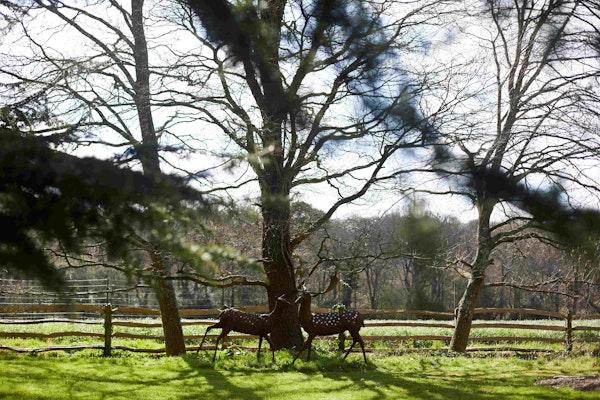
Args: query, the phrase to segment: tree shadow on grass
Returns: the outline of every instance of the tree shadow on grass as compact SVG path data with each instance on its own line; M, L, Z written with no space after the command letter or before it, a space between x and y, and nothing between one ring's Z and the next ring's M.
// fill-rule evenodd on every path
M145 399L246 399L279 398L288 400L299 399L412 399L423 400L446 399L499 399L503 400L529 398L548 400L559 399L593 399L594 394L544 388L533 385L534 376L515 377L501 371L455 371L454 375L438 372L434 360L421 368L398 366L394 369L380 370L373 364L365 366L361 359L348 361L320 359L310 363L299 362L293 367L285 356L276 364L235 359L231 360L224 359L215 366L209 360L189 355L179 358L132 359L104 359L94 358L74 360L27 357L0 360L0 366L9 372L0 381L0 398L39 399ZM10 387L16 381L19 385Z
M320 360L310 363L303 363L292 369L305 375L304 380L287 392L281 394L281 398L292 398L294 392L299 390L308 398L322 398L403 399L429 400L440 399L495 399L514 400L527 398L547 400L570 399L595 399L593 394L569 391L542 390L534 385L535 376L526 374L512 375L507 371L495 370L461 371L447 376L440 372L436 372L435 360L427 360L420 369L398 367L398 371L380 370L372 363L366 366L361 360L354 360L337 365L340 371L334 371L331 365L319 366L319 361L327 364L328 360ZM316 375L320 381L320 385L310 385ZM444 368L438 365L440 371ZM346 392L350 396L343 396Z
M339 386L329 391L325 390L318 392L325 398L330 395L345 391L357 391L364 394L361 399L369 398L374 399L403 399L426 400L453 399L485 400L494 399L504 400L531 399L553 400L564 399L594 399L593 394L572 391L542 390L534 386L532 377L503 377L499 375L491 376L484 373L461 373L460 377L447 377L439 375L426 375L415 372L387 372L375 370L362 372L322 372L321 379L337 382ZM307 376L307 381L312 378Z
M184 373L186 379L193 379L196 381L202 381L204 386L201 395L198 393L194 393L177 398L182 400L203 399L240 399L259 400L265 398L259 394L260 388L255 387L251 388L247 387L243 387L234 383L232 377L243 380L251 380L254 373L246 368L235 369L230 369L223 371L215 368L214 364L200 361L194 356L184 356L183 359L191 369Z
M450 380L437 377L429 377L395 374L387 372L376 371L360 374L343 372L339 373L322 373L322 378L338 382L344 382L344 386L336 388L329 393L322 392L325 397L338 391L359 391L368 395L364 398L381 399L390 398L424 400L455 399L509 399L518 397L506 396L495 392L487 393L479 391L476 385L469 384L465 385L457 380ZM548 397L554 399L559 397Z
M174 359L165 361L165 367L162 371L154 365L144 369L145 360L131 360L114 358L105 359L95 358L72 360L68 358L50 358L21 357L10 360L0 360L0 366L11 371L5 378L0 377L0 398L27 400L32 399L125 399L129 400L140 399L148 400L153 399L262 399L252 389L233 384L231 377L239 373L221 372L213 368L198 369ZM251 375L249 371L241 374ZM59 368L55 363L62 363Z

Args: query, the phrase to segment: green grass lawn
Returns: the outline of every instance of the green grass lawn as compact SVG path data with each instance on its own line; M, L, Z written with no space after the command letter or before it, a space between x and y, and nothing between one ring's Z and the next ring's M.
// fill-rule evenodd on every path
M98 357L97 352L85 351L74 353L47 353L36 355L22 355L11 353L0 353L0 399L246 399L428 399L599 399L600 393L577 392L571 389L556 389L534 385L535 380L559 375L591 374L600 372L600 359L592 356L542 356L460 355L435 353L392 356L369 354L369 365L363 364L361 355L353 353L344 361L338 353L318 350L310 364L299 359L294 366L290 365L293 354L283 350L276 353L277 363L271 363L268 353L257 363L255 354L230 350L219 351L216 365L210 362L211 352L192 353L182 357L153 356L118 352L111 358Z
M445 399L600 399L600 392L588 393L565 389L556 389L534 385L535 380L561 375L600 374L600 361L598 344L577 343L572 354L564 356L562 344L532 343L518 343L518 348L531 347L553 350L549 353L469 353L465 355L446 353L440 348L448 345L440 341L400 341L370 342L369 365L363 364L361 353L353 353L345 360L334 350L338 344L333 340L314 342L313 362L305 363L306 353L294 366L290 365L294 353L279 350L276 363L271 363L267 344L261 362L257 362L255 353L242 350L236 346L256 345L256 340L235 339L228 350L219 350L216 364L212 364L212 350L202 350L197 357L194 351L183 357L169 357L127 352L115 350L113 357L103 358L101 350L86 350L72 353L54 352L31 355L0 351L0 399L250 399ZM46 346L90 343L101 344L103 339L82 337L59 338L1 338L4 345L33 348ZM102 325L75 325L68 323L35 325L2 325L2 331L46 333L66 331L102 332ZM364 335L450 334L448 329L377 327L368 327L361 331ZM164 348L161 340L113 338L113 345L120 344L138 348ZM479 329L473 335L557 335L533 330ZM116 327L115 331L142 334L161 335L161 328L136 328ZM205 326L185 326L187 336L204 334ZM485 343L486 347L503 346L508 343ZM198 346L198 340L188 341L188 346ZM211 348L215 340L205 343ZM586 333L597 337L597 332ZM409 352L416 349L424 352Z

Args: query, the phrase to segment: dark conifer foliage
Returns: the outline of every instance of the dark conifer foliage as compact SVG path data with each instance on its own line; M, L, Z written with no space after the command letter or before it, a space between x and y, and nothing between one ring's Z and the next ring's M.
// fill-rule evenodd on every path
M203 201L199 193L185 186L182 180L172 176L152 179L138 172L119 168L109 161L92 158L79 158L51 149L47 139L23 135L16 131L5 127L0 129L0 227L0 264L19 271L30 277L36 277L49 287L60 288L62 278L44 250L46 244L58 241L63 248L70 252L79 252L86 238L101 238L105 243L109 255L113 257L122 256L127 249L126 239L135 226L157 231L165 228L161 222L165 214L179 206L181 199L197 203Z
M597 209L585 208L574 208L561 200L564 193L558 186L553 187L548 190L534 190L523 183L501 172L495 172L488 168L481 167L472 169L469 185L475 190L481 190L482 186L492 197L509 202L531 215L536 227L554 234L558 242L566 246L577 248L587 251L596 252L596 244L600 235L600 213Z

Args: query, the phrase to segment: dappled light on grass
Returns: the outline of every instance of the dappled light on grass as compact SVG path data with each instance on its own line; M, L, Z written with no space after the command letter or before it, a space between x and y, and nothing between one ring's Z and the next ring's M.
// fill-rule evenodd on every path
M360 354L351 354L345 362L338 354L317 351L312 362L299 361L292 367L293 351L278 351L275 364L267 357L258 361L253 352L228 355L226 350L220 351L214 364L207 355L188 354L181 357L152 356L139 354L127 355L118 352L112 357L91 356L83 352L43 354L37 356L0 354L0 366L11 374L0 374L0 398L39 399L168 399L262 399L266 398L305 399L460 399L520 399L525 398L564 399L596 399L599 393L576 392L569 389L556 389L533 385L536 380L557 375L584 374L600 371L600 361L594 357L564 357L552 356L538 357L531 355L527 358L474 355L409 355L388 357L375 354L369 356L369 364L365 365Z

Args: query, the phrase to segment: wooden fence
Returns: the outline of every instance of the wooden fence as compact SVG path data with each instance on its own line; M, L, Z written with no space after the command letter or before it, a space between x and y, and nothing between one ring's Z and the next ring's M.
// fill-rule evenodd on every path
M165 353L165 348L147 349L112 344L113 338L165 340L162 335L137 334L119 331L119 327L148 328L159 328L163 325L159 322L142 322L134 320L149 317L159 317L160 311L153 309L126 307L113 308L110 304L105 306L72 304L70 305L0 306L0 349L33 353L58 350L66 350L97 349L102 350L104 355L111 355L112 350L122 350L134 352ZM583 321L600 320L600 315L592 316L524 309L485 308L475 310L475 317L487 314L498 315L509 314L513 316L527 316L538 319L534 322L523 323L478 319L473 320L470 343L489 343L542 342L563 344L565 350L571 351L574 342L600 342L600 326L592 326L579 324ZM455 314L446 312L391 310L368 310L359 310L366 318L365 327L443 328L454 329L455 323ZM102 333L78 331L44 333L22 332L6 332L1 327L7 325L23 325L52 323L63 322L79 325L103 325ZM1 344L3 338L26 338L49 339L67 337L90 337L97 338L99 343L66 346L58 345L39 348L23 348ZM362 335L365 342L386 341L398 342L405 341L441 341L449 343L451 336L445 335L421 334L423 335ZM182 309L180 313L183 325L209 325L214 323L219 311L215 309L202 310L194 309ZM560 337L536 336L482 336L474 334L482 328L495 329L501 328L510 329L561 332ZM554 351L547 349L539 349L506 347L485 347L481 348L470 346L468 351L495 350L540 351ZM248 312L267 312L266 307L242 307L238 309ZM242 339L257 338L250 335L233 334L228 336L231 339ZM189 342L201 340L202 335L188 335L184 338ZM561 320L565 322L561 325L549 324L550 320ZM313 309L314 312L331 312L327 309ZM187 351L198 350L197 346L188 346ZM577 332L586 332L586 334L576 338ZM67 318L55 316L67 314L72 317ZM406 320L417 316L421 320ZM218 335L207 335L207 338L214 338Z

